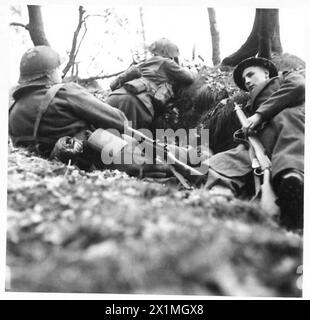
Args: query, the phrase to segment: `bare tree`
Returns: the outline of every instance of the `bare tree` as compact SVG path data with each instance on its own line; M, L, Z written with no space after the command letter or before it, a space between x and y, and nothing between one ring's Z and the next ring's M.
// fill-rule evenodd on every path
M219 40L220 42L219 32L217 26L215 9L213 8L208 8L208 12L210 28L211 35L212 41L212 57L213 65L215 66L219 64L220 64L220 51Z
M251 33L244 44L240 48L240 49L231 55L222 60L222 65L235 66L244 59L258 54L259 57L270 59L273 53L280 54L282 53L282 47L280 39L279 14L279 9L256 9L255 17Z
M28 8L29 20L29 31L31 39L35 46L40 45L44 45L48 46L50 45L46 37L44 30L43 19L42 20L41 6L35 5L28 5L27 8Z
M83 6L79 6L79 12L78 23L75 31L73 35L72 43L71 48L69 55L69 60L63 71L63 76L64 78L71 68L71 74L70 78L75 81L76 80L88 82L95 80L109 78L119 74L119 73L114 74L102 75L93 76L85 79L80 79L78 75L78 63L76 59L80 49L83 41L88 30L87 27L87 23L86 23L88 19L94 17L98 17L103 18L106 23L111 16L116 20L118 25L123 25L124 21L115 13L113 9L106 9L104 14L90 14L86 15L86 11Z
M144 59L146 59L147 55L146 37L145 33L144 16L143 8L141 7L139 7L139 12L141 27L141 31L143 43Z
M41 6L35 5L27 5L29 20L28 24L24 24L19 22L13 22L9 25L13 26L17 26L22 27L29 31L30 36L32 41L35 46L40 45L45 45L50 46L45 34L44 27L41 10Z
M81 6L79 6L79 15L78 24L74 33L73 36L71 48L69 55L69 60L63 71L63 77L66 77L65 76L70 69L71 67L72 69L72 76L74 76L74 68L76 57L79 51L79 49L87 31L87 29L84 16L85 12L84 8ZM78 36L83 26L84 28L84 32L78 44ZM77 74L79 72L76 72L76 76Z
M195 61L196 57L196 43L194 43L192 49L192 61Z

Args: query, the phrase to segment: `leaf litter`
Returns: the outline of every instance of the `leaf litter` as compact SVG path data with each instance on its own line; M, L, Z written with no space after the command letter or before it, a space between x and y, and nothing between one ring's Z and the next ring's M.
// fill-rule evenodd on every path
M243 296L301 296L302 292L296 285L298 277L296 270L302 263L302 248L303 238L301 234L286 231L272 221L253 204L237 199L223 199L216 202L214 196L204 189L180 190L176 186L163 183L151 179L139 180L116 170L87 172L72 168L65 174L67 167L56 161L47 161L25 150L9 147L8 168L7 259L11 279L9 291L77 292L222 295Z

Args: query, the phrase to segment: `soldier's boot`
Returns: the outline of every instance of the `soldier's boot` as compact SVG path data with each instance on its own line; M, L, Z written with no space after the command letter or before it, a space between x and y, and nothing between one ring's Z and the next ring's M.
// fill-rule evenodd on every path
M289 229L303 229L303 215L304 207L303 203L304 199L304 174L296 170L290 170L281 176L278 183L276 191L278 198L277 202L279 206L281 211L280 218L280 223Z

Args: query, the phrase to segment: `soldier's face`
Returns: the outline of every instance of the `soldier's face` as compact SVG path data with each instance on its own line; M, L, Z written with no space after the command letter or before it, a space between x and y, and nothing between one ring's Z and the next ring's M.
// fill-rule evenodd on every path
M244 79L245 86L250 93L255 87L269 78L269 72L267 69L257 66L251 66L243 70L242 78Z

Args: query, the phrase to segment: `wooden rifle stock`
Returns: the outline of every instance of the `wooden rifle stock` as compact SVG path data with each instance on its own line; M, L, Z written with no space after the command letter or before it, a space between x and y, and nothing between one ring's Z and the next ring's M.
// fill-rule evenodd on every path
M271 162L267 155L265 150L262 144L256 136L252 135L251 135L247 137L252 148L254 149L255 155L260 165L261 170L262 172L266 170L266 169L271 170ZM242 126L246 125L248 120L246 116L240 106L236 104L234 109Z
M272 187L271 182L271 162L267 155L265 150L262 144L258 138L254 135L249 135L247 138L252 149L255 157L259 165L259 170L254 169L254 174L259 175L263 174L263 182L260 187L261 193L261 207L272 216L279 215L279 207L275 204L276 196ZM240 122L243 127L247 125L248 119L239 105L235 104L235 108L234 109ZM259 193L256 189L256 195Z

